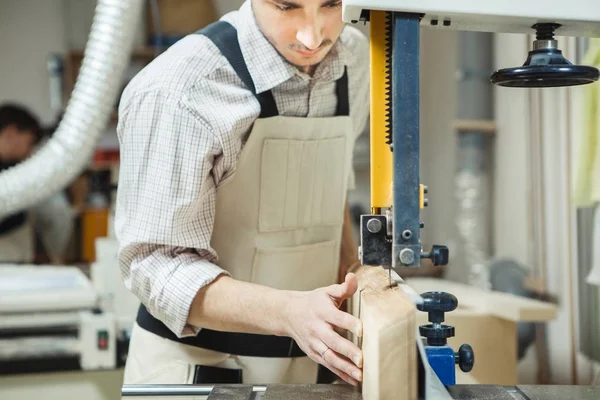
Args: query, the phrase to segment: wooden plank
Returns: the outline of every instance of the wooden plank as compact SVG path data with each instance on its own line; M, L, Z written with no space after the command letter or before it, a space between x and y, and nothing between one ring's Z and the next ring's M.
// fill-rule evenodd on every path
M411 286L420 294L429 291L442 291L450 293L458 298L459 308L468 308L484 312L497 317L516 322L533 322L550 321L555 319L557 315L557 306L549 303L505 293L493 291L487 291L468 285L441 279L427 278L410 278L405 281Z
M413 400L417 398L418 373L416 340L415 336L416 328L415 322L416 308L406 294L398 286L390 287L388 273L379 267L363 267L358 268L355 272L358 278L359 288L352 300L349 308L353 314L361 319L363 324L363 336L359 339L355 338L355 342L362 348L364 357L363 368L362 394L364 400L376 400L399 399Z

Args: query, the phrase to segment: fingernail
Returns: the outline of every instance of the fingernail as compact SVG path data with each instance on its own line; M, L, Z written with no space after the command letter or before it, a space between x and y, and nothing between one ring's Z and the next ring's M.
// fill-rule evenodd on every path
M352 374L352 377L358 381L361 381L361 376L360 372L356 371L355 370Z
M362 359L359 355L355 355L353 358L354 363L359 367L362 367Z

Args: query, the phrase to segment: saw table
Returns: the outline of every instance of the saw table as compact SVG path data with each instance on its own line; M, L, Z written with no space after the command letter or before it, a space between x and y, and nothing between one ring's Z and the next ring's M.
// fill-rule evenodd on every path
M212 400L363 400L360 391L346 384L333 385L272 385L264 386L242 385L125 385L122 390L123 398L157 400L165 399L174 400L199 400L203 399ZM588 386L548 386L528 385L510 386L484 385L457 385L448 388L448 396L442 395L435 398L459 400L536 400L564 399L577 400L600 399L600 387Z

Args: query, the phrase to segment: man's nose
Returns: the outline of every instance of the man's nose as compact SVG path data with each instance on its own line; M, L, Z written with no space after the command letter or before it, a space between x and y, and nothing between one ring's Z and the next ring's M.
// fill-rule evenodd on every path
M317 17L314 17L304 22L306 23L298 30L297 35L297 40L310 50L317 49L321 44L323 40L322 29L321 24Z

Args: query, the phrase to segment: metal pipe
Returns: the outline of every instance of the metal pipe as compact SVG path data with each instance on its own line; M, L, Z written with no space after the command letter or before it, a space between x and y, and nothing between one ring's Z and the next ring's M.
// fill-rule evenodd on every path
M121 393L123 397L128 396L132 397L143 396L209 396L215 388L215 385L201 385L195 384L193 385L123 385ZM266 391L267 386L261 385L252 386L252 393L261 393ZM228 387L234 388L241 385L228 385Z

